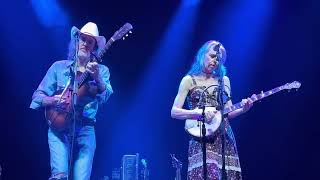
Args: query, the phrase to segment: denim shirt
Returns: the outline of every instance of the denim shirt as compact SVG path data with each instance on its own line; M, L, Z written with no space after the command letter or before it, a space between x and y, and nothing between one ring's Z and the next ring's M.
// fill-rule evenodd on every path
M63 61L58 61L52 64L52 65L47 72L37 89L33 94L31 103L29 108L36 109L40 109L42 106L42 101L44 97L49 96L53 96L56 92L61 91L65 88L70 80L71 76L71 69L74 61L68 60L61 60ZM99 70L105 84L106 88L102 93L96 94L96 98L91 98L83 107L82 116L86 118L93 119L95 122L95 116L97 112L99 104L105 103L113 92L109 79L110 77L109 69L106 66L99 64ZM91 83L95 84L95 82L91 80L90 85Z

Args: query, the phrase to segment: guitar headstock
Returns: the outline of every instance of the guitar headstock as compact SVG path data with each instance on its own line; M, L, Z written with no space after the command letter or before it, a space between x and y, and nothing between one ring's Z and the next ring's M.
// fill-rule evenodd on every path
M175 157L175 154L170 154L170 155L172 159L172 166L177 169L181 169L182 167L182 162Z
M92 55L95 59L97 61L102 62L102 57L103 55L109 48L113 43L114 42L122 38L125 39L125 37L127 37L129 33L133 33L131 31L133 28L131 24L130 23L126 23L126 24L122 26L119 30L114 33L112 37L108 40L103 49L101 49L101 51L96 54L92 53Z
M300 82L296 81L295 81L291 83L288 83L282 86L284 90L285 89L289 89L288 90L295 88L293 89L297 89L300 88L301 84Z
M115 32L111 39L114 41L118 40L122 38L122 39L126 39L124 38L127 37L129 33L133 33L130 31L134 28L133 27L130 23L125 23L119 30Z

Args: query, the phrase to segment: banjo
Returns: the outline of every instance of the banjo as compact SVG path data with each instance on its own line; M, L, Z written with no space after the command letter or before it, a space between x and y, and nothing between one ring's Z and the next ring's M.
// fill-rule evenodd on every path
M270 90L266 92L262 92L254 97L249 98L254 102L257 101L274 94L283 90L297 89L301 87L301 83L297 81L294 81L294 82L283 85ZM199 122L199 121L192 119L187 119L185 123L185 130L192 136L198 138L202 137L201 130L201 126ZM217 111L215 115L214 119L212 119L210 123L205 123L206 129L206 137L211 137L214 133L219 127L222 121L221 116L222 115L221 111ZM225 115L236 110L240 109L245 105L241 102L238 103L224 109L223 111L223 115Z

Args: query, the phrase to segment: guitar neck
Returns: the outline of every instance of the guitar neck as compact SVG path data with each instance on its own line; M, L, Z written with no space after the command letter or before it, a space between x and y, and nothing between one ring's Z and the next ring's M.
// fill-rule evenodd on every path
M97 56L99 57L97 58L101 58L104 54L110 47L113 43L114 42L116 41L112 38L110 38L107 43L106 43L104 48L101 50Z
M274 94L283 90L284 89L283 86L279 86L279 87L272 89L266 92L262 92L255 97L257 98L254 98L250 97L250 98L253 102L257 101ZM241 109L244 105L244 104L240 102L238 103L237 103L227 108L225 108L223 114L225 114L229 113L238 109Z

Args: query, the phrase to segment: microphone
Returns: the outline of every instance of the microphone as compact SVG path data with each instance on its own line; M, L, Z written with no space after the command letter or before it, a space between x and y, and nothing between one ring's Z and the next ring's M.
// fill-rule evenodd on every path
M216 54L218 61L219 63L220 61L220 54L221 54L219 50L221 45L221 43L219 43L212 49L217 52L216 53Z

